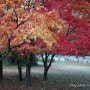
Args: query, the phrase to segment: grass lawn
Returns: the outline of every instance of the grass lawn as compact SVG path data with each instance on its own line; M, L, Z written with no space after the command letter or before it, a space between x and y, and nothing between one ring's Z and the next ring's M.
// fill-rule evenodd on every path
M48 74L48 81L43 81L43 67L42 63L38 63L38 66L33 66L32 69L31 74L32 78L31 76L32 82L32 87L28 88L26 87L25 74L25 67L23 67L23 81L19 81L18 78L18 74L17 67L15 66L4 66L4 78L1 82L0 80L0 90L90 90L90 64L79 63L73 62L67 61L69 62L54 62L51 67Z

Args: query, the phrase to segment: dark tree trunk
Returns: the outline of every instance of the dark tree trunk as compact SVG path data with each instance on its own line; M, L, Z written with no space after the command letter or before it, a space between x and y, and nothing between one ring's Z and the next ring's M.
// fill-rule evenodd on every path
M35 55L31 53L30 55L30 59L29 60L26 56L27 59L25 60L27 60L26 65L26 77L27 87L31 86L31 69L32 63L34 56ZM32 47L33 46L35 46L35 43L34 39L30 39Z
M27 86L31 86L31 73L30 75L31 69L31 63L27 63L26 68L26 80Z
M3 79L3 68L2 59L0 62L0 80Z
M10 38L8 38L8 49L5 54L1 55L3 56L0 55L0 80L3 79L3 65L2 61L8 54L10 50Z
M48 76L47 78L48 73L48 69L44 69L43 81L44 80L48 80Z
M23 60L19 59L17 65L18 63L18 70L19 76L19 80L22 81L22 61Z
M37 59L35 53L33 57L32 65L35 65L33 66L37 65Z
M53 59L55 55L56 54L52 54L49 64L48 63L48 58L50 54L50 53L45 52L45 57L43 57L43 54L41 54L44 66L44 69L43 80L48 80L48 71L51 66L51 65L53 61Z
M35 54L30 54L30 59L27 59L26 66L26 79L27 87L31 86L31 68L34 55Z

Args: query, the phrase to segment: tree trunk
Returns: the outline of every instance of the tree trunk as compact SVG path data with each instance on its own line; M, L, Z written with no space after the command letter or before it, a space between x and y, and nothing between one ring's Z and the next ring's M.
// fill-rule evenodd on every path
M34 55L35 54L30 54L30 59L27 59L26 68L26 79L27 87L31 86L31 67Z
M48 71L51 66L51 65L53 61L53 57L54 59L55 54L52 54L49 64L48 63L48 58L50 54L46 52L45 54L45 58L44 59L43 54L41 55L43 60L44 68L43 80L48 80Z
M22 81L22 61L20 60L18 60L18 70L19 76L19 80Z
M32 66L33 64L34 66L37 65L37 59L35 53L33 56Z
M0 80L3 79L3 68L2 59L0 62Z
M43 81L44 80L48 80L48 76L47 78L48 73L48 69L44 69Z
M31 86L31 73L30 75L31 69L31 63L27 63L26 68L26 82L27 86Z

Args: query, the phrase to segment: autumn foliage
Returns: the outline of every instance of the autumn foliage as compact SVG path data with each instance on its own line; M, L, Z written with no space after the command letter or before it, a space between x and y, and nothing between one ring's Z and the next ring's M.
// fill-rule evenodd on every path
M90 15L89 17L90 13L90 0L55 0L58 1L63 1L70 5L70 7L71 7L73 11L73 15L74 15L85 20L90 23Z
M50 67L53 61L53 59L56 54L63 55L69 55L82 56L89 55L90 49L90 29L89 16L90 14L89 3L85 1L86 2L80 2L76 0L0 0L0 52L1 56L0 61L2 61L7 55L11 56L13 51L14 53L14 55L18 56L21 58L23 57L26 61L26 76L27 86L29 86L31 85L30 72L34 54L41 54L44 66L44 72L43 79L46 80L47 80L47 74ZM19 62L18 67L19 73L21 78L19 79L22 79L21 65ZM49 63L47 62L49 54L50 56L51 54L51 58ZM44 56L45 54L45 58Z
M24 0L4 0L6 1L0 0L0 19L1 17L0 24L0 52L5 51L7 50L8 46L8 38L11 38L10 45L11 48L16 46L24 42L26 43L18 48L14 48L19 52L21 52L25 50L30 53L43 53L44 51L48 52L57 53L63 55L84 55L90 50L89 46L90 44L89 39L90 41L90 35L89 37L90 31L90 25L85 21L81 18L77 17L71 13L76 12L77 12L81 6L76 7L76 6L72 4L76 1L74 0L69 6L66 1L52 0L46 0L46 1L43 7L43 5L42 2L38 1L29 3L24 3ZM31 39L33 39L35 43L35 46L32 46L31 41ZM90 14L87 6L85 9L87 8L88 11L86 14ZM73 7L72 9L72 6L75 6L75 8ZM79 3L78 1L77 3Z

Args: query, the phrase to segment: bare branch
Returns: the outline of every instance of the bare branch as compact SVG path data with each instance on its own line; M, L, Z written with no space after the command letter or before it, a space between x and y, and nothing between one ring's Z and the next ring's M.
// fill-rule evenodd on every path
M41 55L43 62L44 64L45 62L43 55L43 52Z
M52 56L50 62L48 66L48 70L49 69L53 61L53 59L56 54L52 54Z

